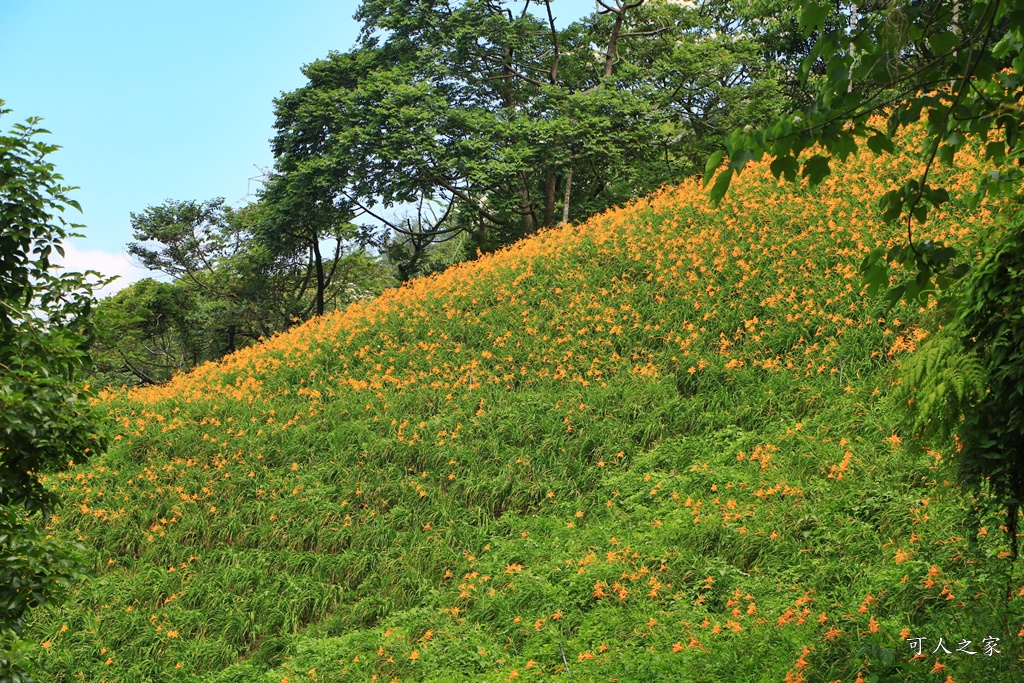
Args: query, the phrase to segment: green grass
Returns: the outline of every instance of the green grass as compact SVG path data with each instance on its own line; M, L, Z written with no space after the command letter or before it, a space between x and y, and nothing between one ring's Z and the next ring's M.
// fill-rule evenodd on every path
M898 428L898 414L886 397L900 358L927 334L928 312L900 306L887 318L860 292L857 264L875 242L902 240L898 229L878 224L873 206L881 188L908 168L909 160L858 158L815 191L778 185L761 166L745 171L720 209L711 210L695 184L687 184L577 226L556 230L302 327L160 387L105 398L117 439L110 451L49 480L68 500L52 533L84 543L97 571L62 607L38 613L31 631L54 681L503 681L852 681L881 669L858 654L873 644L895 654L905 671L891 681L1020 681L1024 614L997 517L984 520L987 534L970 544L964 519L969 503L955 485L952 447L925 448ZM952 653L915 660L901 633L949 642L999 637L1000 655ZM954 205L926 230L970 248L987 216L967 216Z

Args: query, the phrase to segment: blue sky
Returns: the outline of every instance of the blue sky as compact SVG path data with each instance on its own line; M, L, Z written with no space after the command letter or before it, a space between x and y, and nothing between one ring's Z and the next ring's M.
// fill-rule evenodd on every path
M0 0L0 97L13 112L0 119L0 130L31 116L41 116L51 142L63 148L51 157L67 183L81 188L71 195L81 203L84 213L74 220L86 224L85 238L69 245L68 267L78 270L91 268L122 276L121 286L148 273L129 264L123 248L132 239L129 214L170 199L205 199L221 196L237 207L258 185L248 180L273 163L269 142L273 132L273 98L305 84L300 67L334 50L345 51L353 45L359 26L352 18L359 0L301 0L294 2L259 0L179 0L160 2L113 0ZM594 10L593 0L556 0L553 5L561 27Z

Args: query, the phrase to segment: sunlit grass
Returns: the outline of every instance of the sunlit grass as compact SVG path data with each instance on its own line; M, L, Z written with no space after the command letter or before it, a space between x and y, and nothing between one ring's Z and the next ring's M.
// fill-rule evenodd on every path
M876 221L876 198L915 163L904 158L856 158L813 191L776 183L763 164L745 170L720 208L712 210L697 182L672 188L578 226L557 229L304 326L158 387L105 398L117 436L111 451L51 481L69 503L51 525L55 534L85 542L96 561L96 576L61 608L39 614L32 630L57 681L415 681L539 679L645 681L856 681L862 647L875 643L910 660L907 636L925 636L927 655L906 665L914 681L1012 681L1021 655L1022 597L1006 602L1006 542L994 521L975 549L967 544L962 495L951 486L950 451L914 448L885 399L896 361L927 337L927 311L898 306L887 318L861 293L857 265L878 241L900 242L900 230ZM969 217L955 201L921 231L968 248L989 218L986 210ZM998 636L1001 654L929 654L942 635L948 643ZM962 169L946 181L962 189L973 176Z

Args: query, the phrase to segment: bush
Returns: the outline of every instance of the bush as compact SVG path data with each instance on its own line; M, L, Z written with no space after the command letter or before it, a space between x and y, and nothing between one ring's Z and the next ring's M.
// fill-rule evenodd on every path
M66 222L61 216L67 207L81 208L66 196L70 190L45 157L58 148L38 140L38 119L31 119L0 135L0 683L28 681L26 646L18 642L30 608L51 602L81 573L81 565L73 556L75 548L46 538L39 529L60 501L44 484L46 473L61 470L103 448L104 444L94 422L88 387L80 385L76 377L89 363L89 346L93 333L91 320L92 288L104 280L91 283L86 279L99 273L57 273L53 253L63 255L62 243L79 226ZM0 100L0 115L9 113Z

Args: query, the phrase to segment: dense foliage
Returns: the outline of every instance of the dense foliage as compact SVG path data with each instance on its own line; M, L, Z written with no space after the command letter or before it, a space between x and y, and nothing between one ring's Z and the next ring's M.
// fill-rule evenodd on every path
M128 249L148 269L172 278L171 283L145 279L100 302L97 307L98 335L94 356L93 379L99 384L113 386L162 383L169 378L285 330L300 321L375 294L394 281L379 260L356 248L341 254L341 238L332 258L319 257L320 243L297 245L267 220L268 207L257 203L235 210L219 199L204 201L168 201L131 216L136 240Z
M1009 229L989 231L988 257L979 274L957 288L952 285L972 268L972 254L964 254L934 238L915 236L914 223L924 223L930 209L949 201L950 188L932 182L935 161L950 165L969 142L985 149L975 192L966 201L975 208L987 193L1019 197L1024 163L1024 107L1024 8L1010 0L895 2L851 7L850 24L827 30L830 4L807 0L799 4L801 26L818 38L802 66L803 82L817 84L815 102L759 130L735 130L726 143L730 163L717 175L711 194L719 199L745 163L769 153L774 176L795 180L798 173L815 185L830 173L830 160L854 153L861 138L874 153L893 152L896 131L925 117L927 136L918 150L922 166L904 175L899 185L879 194L883 217L906 220L904 243L878 246L868 254L862 267L869 291L886 290L889 307L899 300L922 302L942 290L944 315L937 320L950 326L908 369L906 379L933 414L916 408L912 423L928 436L957 434L962 480L976 491L987 489L995 506L1004 508L1014 558L1017 553L1018 514L1024 498L1024 461L1020 453L1022 426L1018 409L996 410L992 408L1018 405L1020 371L1018 350L1024 292L1013 279L1024 228L1020 200L1007 202L1000 223ZM899 283L890 282L890 264L909 267L912 272ZM720 151L708 158L705 183L726 153ZM868 117L884 108L888 119L884 130ZM800 163L797 156L811 145L821 145ZM823 64L823 76L810 75Z
M503 0L364 0L355 17L363 24L359 43L347 52L336 52L305 67L308 84L277 99L275 192L295 197L293 220L313 206L364 220L363 236L396 259L403 280L418 274L433 245L465 234L462 253L487 252L560 221L576 221L697 173L710 152L720 147L722 133L738 125L767 123L804 94L787 72L808 46L793 38L785 9L769 3L601 1L594 14L561 30L555 26L556 2L512 4Z
M69 190L46 157L58 148L40 140L39 119L29 119L0 134L0 681L27 681L23 648L19 642L30 608L52 603L82 568L72 556L73 545L41 535L39 528L56 507L60 496L39 481L42 474L67 469L105 446L95 424L88 389L77 380L89 361L88 348L92 333L90 310L92 286L81 273L54 273L56 256L63 253L61 244L78 226L66 222L62 216L66 208L79 206L67 196ZM8 113L0 100L0 117Z
M102 395L116 434L110 451L86 464L10 471L29 487L21 499L0 500L0 541L12 580L7 618L19 632L27 608L78 571L60 544L84 542L97 575L65 607L37 610L25 641L0 652L0 667L28 653L42 656L60 681L448 681L559 677L636 683L659 679L825 681L1017 680L1024 660L1024 589L1013 574L1024 479L1024 240L1018 202L1024 13L1007 0L838 5L810 0L798 4L598 0L596 14L560 31L548 0L513 13L503 0L364 0L358 45L305 67L309 84L277 100L276 166L257 203L239 211L211 202L170 202L133 216L137 257L175 282L143 281L101 305L108 326L99 348L110 373L129 373L149 387ZM39 243L40 266L23 284L47 283L19 309L27 332L0 349L15 349L6 397L49 383L23 341L67 338L62 379L83 361L90 328L81 279L47 279L47 246ZM357 245L380 249L407 285L363 301L382 271ZM61 494L74 504L40 531L35 524ZM689 179L704 158L706 184L728 154L709 194ZM55 383L83 419L85 394ZM67 202L40 167L51 208ZM12 441L0 465L28 458ZM36 313L61 299L65 314Z
M1024 232L1018 227L1004 226L1005 234L997 237L966 283L956 315L904 366L903 385L896 395L908 408L912 431L943 440L953 438L958 448L961 479L977 494L991 494L994 504L1006 508L1006 528L1013 558L1017 558L1019 513L1024 494L1024 352Z
M68 681L410 681L570 679L757 681L945 680L1007 681L1019 679L1024 605L1018 577L1005 600L1009 553L996 516L983 517L979 536L969 537L962 523L963 495L952 483L954 448L913 449L886 397L896 364L927 340L930 310L900 302L880 324L877 299L863 294L856 267L871 244L901 242L901 229L879 220L870 200L915 165L913 156L859 154L815 189L779 185L764 162L748 169L716 211L694 180L572 227L546 230L516 245L314 320L170 382L104 399L119 432L108 454L48 480L74 504L50 529L58 539L83 537L98 573L64 608L39 614L31 632L52 669ZM957 193L927 227L948 243L973 251L1000 205L987 201L974 216ZM978 158L970 149L960 159L966 170L940 170L949 187L969 182ZM914 660L914 637L928 638Z
M767 122L810 93L793 75L810 42L798 32L791 12L771 0L750 3L641 1L597 3L594 15L558 30L552 3L526 3L514 13L507 1L403 2L367 0L355 15L363 27L356 47L306 66L309 84L277 100L276 169L266 177L257 202L236 211L219 200L168 201L131 216L136 241L129 249L147 268L173 277L175 283L142 283L100 305L102 328L94 380L104 385L157 383L306 320L380 291L394 279L406 281L490 251L558 221L576 221L696 173L706 155L721 145L721 133L736 125Z
M965 423L958 431L965 450L972 457L963 459L964 474L975 487L987 482L999 502L1007 506L1007 531L1011 540L1013 556L1017 555L1018 513L1024 500L1024 229L1018 224L1012 228L1009 235L998 241L994 250L977 268L961 303L961 321L967 333L963 339L967 351L981 358L986 370L986 392L965 411Z

